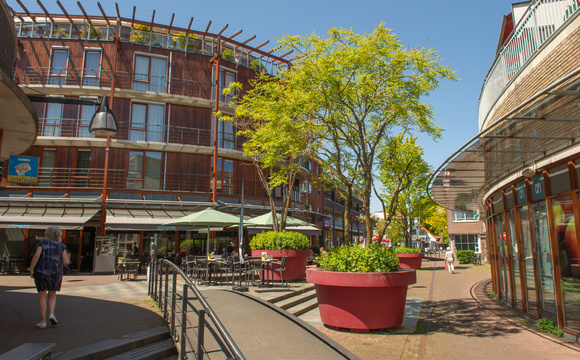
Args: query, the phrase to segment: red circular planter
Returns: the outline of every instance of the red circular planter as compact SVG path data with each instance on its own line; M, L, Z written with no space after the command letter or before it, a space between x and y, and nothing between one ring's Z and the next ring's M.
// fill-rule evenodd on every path
M312 255L312 250L261 250L252 250L252 256L261 256L262 252L266 252L269 255L273 256L273 258L280 261L284 255L288 257L286 263L286 275L289 281L303 280L305 277L305 273L308 257ZM274 281L281 281L280 276L278 272L273 272L273 277Z
M397 271L385 273L349 273L326 271L318 268L312 269L308 268L306 275L307 282L315 284L319 308L322 322L329 327L349 329L354 332L367 332L372 330L392 328L398 326L402 323L404 314L407 290L407 286L416 282L416 271L411 269L401 269Z
M422 259L424 255L423 253L418 253L414 254L395 254L399 257L400 262L399 266L402 268L417 269L421 269L421 265Z

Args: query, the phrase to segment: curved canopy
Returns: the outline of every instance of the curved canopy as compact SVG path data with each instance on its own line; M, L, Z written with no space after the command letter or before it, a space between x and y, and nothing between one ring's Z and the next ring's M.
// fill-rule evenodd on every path
M258 226L267 227L271 227L273 224L273 220L272 213L270 212L263 215L258 216L244 222L244 225L248 227L260 227ZM286 218L286 226L315 226L308 222L288 216ZM280 214L277 214L278 220L279 221L281 216Z

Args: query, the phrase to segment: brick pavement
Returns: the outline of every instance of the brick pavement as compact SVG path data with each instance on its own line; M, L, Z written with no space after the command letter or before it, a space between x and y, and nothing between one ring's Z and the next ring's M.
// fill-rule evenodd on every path
M378 332L367 334L354 334L328 329L323 326L314 326L362 359L468 359L472 360L481 359L580 359L580 346L552 336L535 331L532 325L488 298L486 294L492 291L484 285L489 284L490 266L459 265L456 269L456 274L449 274L443 267L442 261L423 260L423 270L418 271L417 283L408 288L408 297L423 297L425 300L419 325L415 334L399 335L387 332Z

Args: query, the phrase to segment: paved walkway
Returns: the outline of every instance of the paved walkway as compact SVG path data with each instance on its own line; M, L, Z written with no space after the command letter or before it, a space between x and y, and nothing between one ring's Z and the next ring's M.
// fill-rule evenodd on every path
M365 334L355 334L327 329L321 323L316 310L302 318L361 359L539 359L580 359L580 349L578 345L536 331L531 325L494 302L487 297L490 272L489 266L458 265L455 274L448 274L443 268L443 263L424 260L422 270L418 271L417 283L409 287L408 296L413 304L408 309L416 309L422 304L421 318L414 333L410 333L414 326L411 313L411 323L394 331ZM146 281L119 282L116 276L71 275L65 277L62 290L57 297L57 314L60 324L45 330L35 329L34 324L38 321L37 298L32 279L24 275L2 275L0 279L0 354L26 342L58 342L56 352L164 324L162 318L147 294ZM272 297L286 290L281 289L265 290L252 288L252 295L264 298ZM219 292L209 292L209 298L215 298ZM225 308L236 309L225 300ZM309 358L301 354L297 359ZM272 328L275 335L280 329ZM372 303L367 306L382 306Z

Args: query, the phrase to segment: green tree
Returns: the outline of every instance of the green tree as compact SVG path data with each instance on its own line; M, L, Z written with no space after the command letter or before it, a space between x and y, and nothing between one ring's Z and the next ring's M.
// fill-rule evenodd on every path
M434 234L439 236L443 236L444 243L449 243L449 237L447 227L447 213L445 209L439 206L434 206L431 210L422 221L423 226L427 229Z
M155 40L156 38L155 34L151 31L151 27L146 25L134 24L131 33L131 42L144 43L148 44Z
M185 49L186 43L186 34L182 32L179 32L179 34L172 37L173 41L177 43L180 49ZM189 49L193 49L197 47L196 42L197 38L198 39L197 35L193 34L194 33L189 33L187 37L187 48Z
M420 48L410 49L403 47L393 32L381 24L372 33L363 35L356 34L350 29L330 28L326 37L320 37L314 34L307 37L285 35L279 42L283 50L293 50L297 57L289 69L280 69L276 77L266 77L259 74L251 93L245 95L242 101L244 108L250 108L257 113L243 113L261 121L269 116L283 117L295 127L312 132L314 139L320 139L330 154L342 153L350 183L360 183L368 243L372 229L370 201L379 152L396 134L411 131L426 133L434 138L439 137L441 129L434 124L432 107L420 101L437 87L441 79L455 79L455 74L446 66L442 66L436 50ZM267 99L268 116L264 116L258 108ZM333 160L326 156L321 160L331 165ZM296 137L302 144L303 133Z

